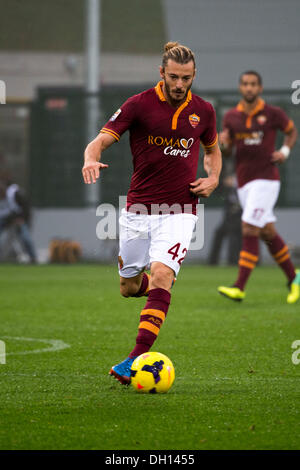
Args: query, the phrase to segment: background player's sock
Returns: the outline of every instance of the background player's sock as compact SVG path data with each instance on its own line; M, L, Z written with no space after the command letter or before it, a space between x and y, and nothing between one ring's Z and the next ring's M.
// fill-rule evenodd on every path
M145 306L140 315L140 321L138 334L136 340L136 346L129 355L130 359L148 351L151 347L156 339L158 334L167 314L170 302L171 295L167 290L160 288L150 289L148 299Z
M247 281L258 260L259 248L259 238L255 236L243 236L242 241L242 249L240 253L239 262L239 270L238 277L234 285L243 291Z
M143 275L141 285L139 291L131 297L140 297L146 295L148 296L150 275L144 272Z
M288 279L289 283L293 281L296 276L295 268L291 260L288 248L284 241L277 233L273 239L265 242L270 252L274 259L284 272Z

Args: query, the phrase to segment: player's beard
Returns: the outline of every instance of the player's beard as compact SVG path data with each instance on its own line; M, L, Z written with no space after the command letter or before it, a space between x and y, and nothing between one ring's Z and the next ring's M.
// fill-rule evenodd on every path
M251 104L253 103L258 99L259 95L260 94L253 95L255 94L248 95L244 94L246 95L243 95L243 99L247 102L245 103Z
M185 92L178 96L178 98L172 94L171 93L171 88L168 84L164 78L165 89L169 100L172 105L177 106L184 102L185 101L189 90L191 89L192 83L187 88ZM173 93L175 93L177 89L176 88L173 90Z

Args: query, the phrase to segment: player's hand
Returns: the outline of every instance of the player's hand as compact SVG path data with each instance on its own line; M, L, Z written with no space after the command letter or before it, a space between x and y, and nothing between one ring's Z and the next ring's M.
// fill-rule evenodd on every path
M200 178L191 183L190 184L190 191L196 196L201 197L208 198L218 185L219 181L216 177L210 176L211 177L204 178Z
M271 160L273 163L277 163L279 164L283 163L286 159L285 155L281 152L279 151L275 151L272 153Z
M220 131L218 138L220 147L225 149L229 147L231 142L230 133L228 128L225 128L221 133Z
M100 162L92 161L87 161L86 160L82 169L82 173L85 184L97 183L95 181L99 178L101 170L108 167L108 165Z

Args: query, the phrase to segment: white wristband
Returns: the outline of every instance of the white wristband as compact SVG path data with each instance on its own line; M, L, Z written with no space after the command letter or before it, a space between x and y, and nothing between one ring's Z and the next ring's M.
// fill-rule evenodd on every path
M287 159L288 158L290 153L290 149L287 145L283 145L280 149L279 151L284 155L285 159Z

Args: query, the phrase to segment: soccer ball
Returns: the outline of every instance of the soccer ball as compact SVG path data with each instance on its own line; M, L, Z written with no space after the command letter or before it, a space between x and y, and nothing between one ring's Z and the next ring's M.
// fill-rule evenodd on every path
M175 372L174 367L170 359L165 355L158 352L148 352L143 354L142 354L135 359L131 367L131 383L136 391L144 393L166 393L171 387L175 378Z

